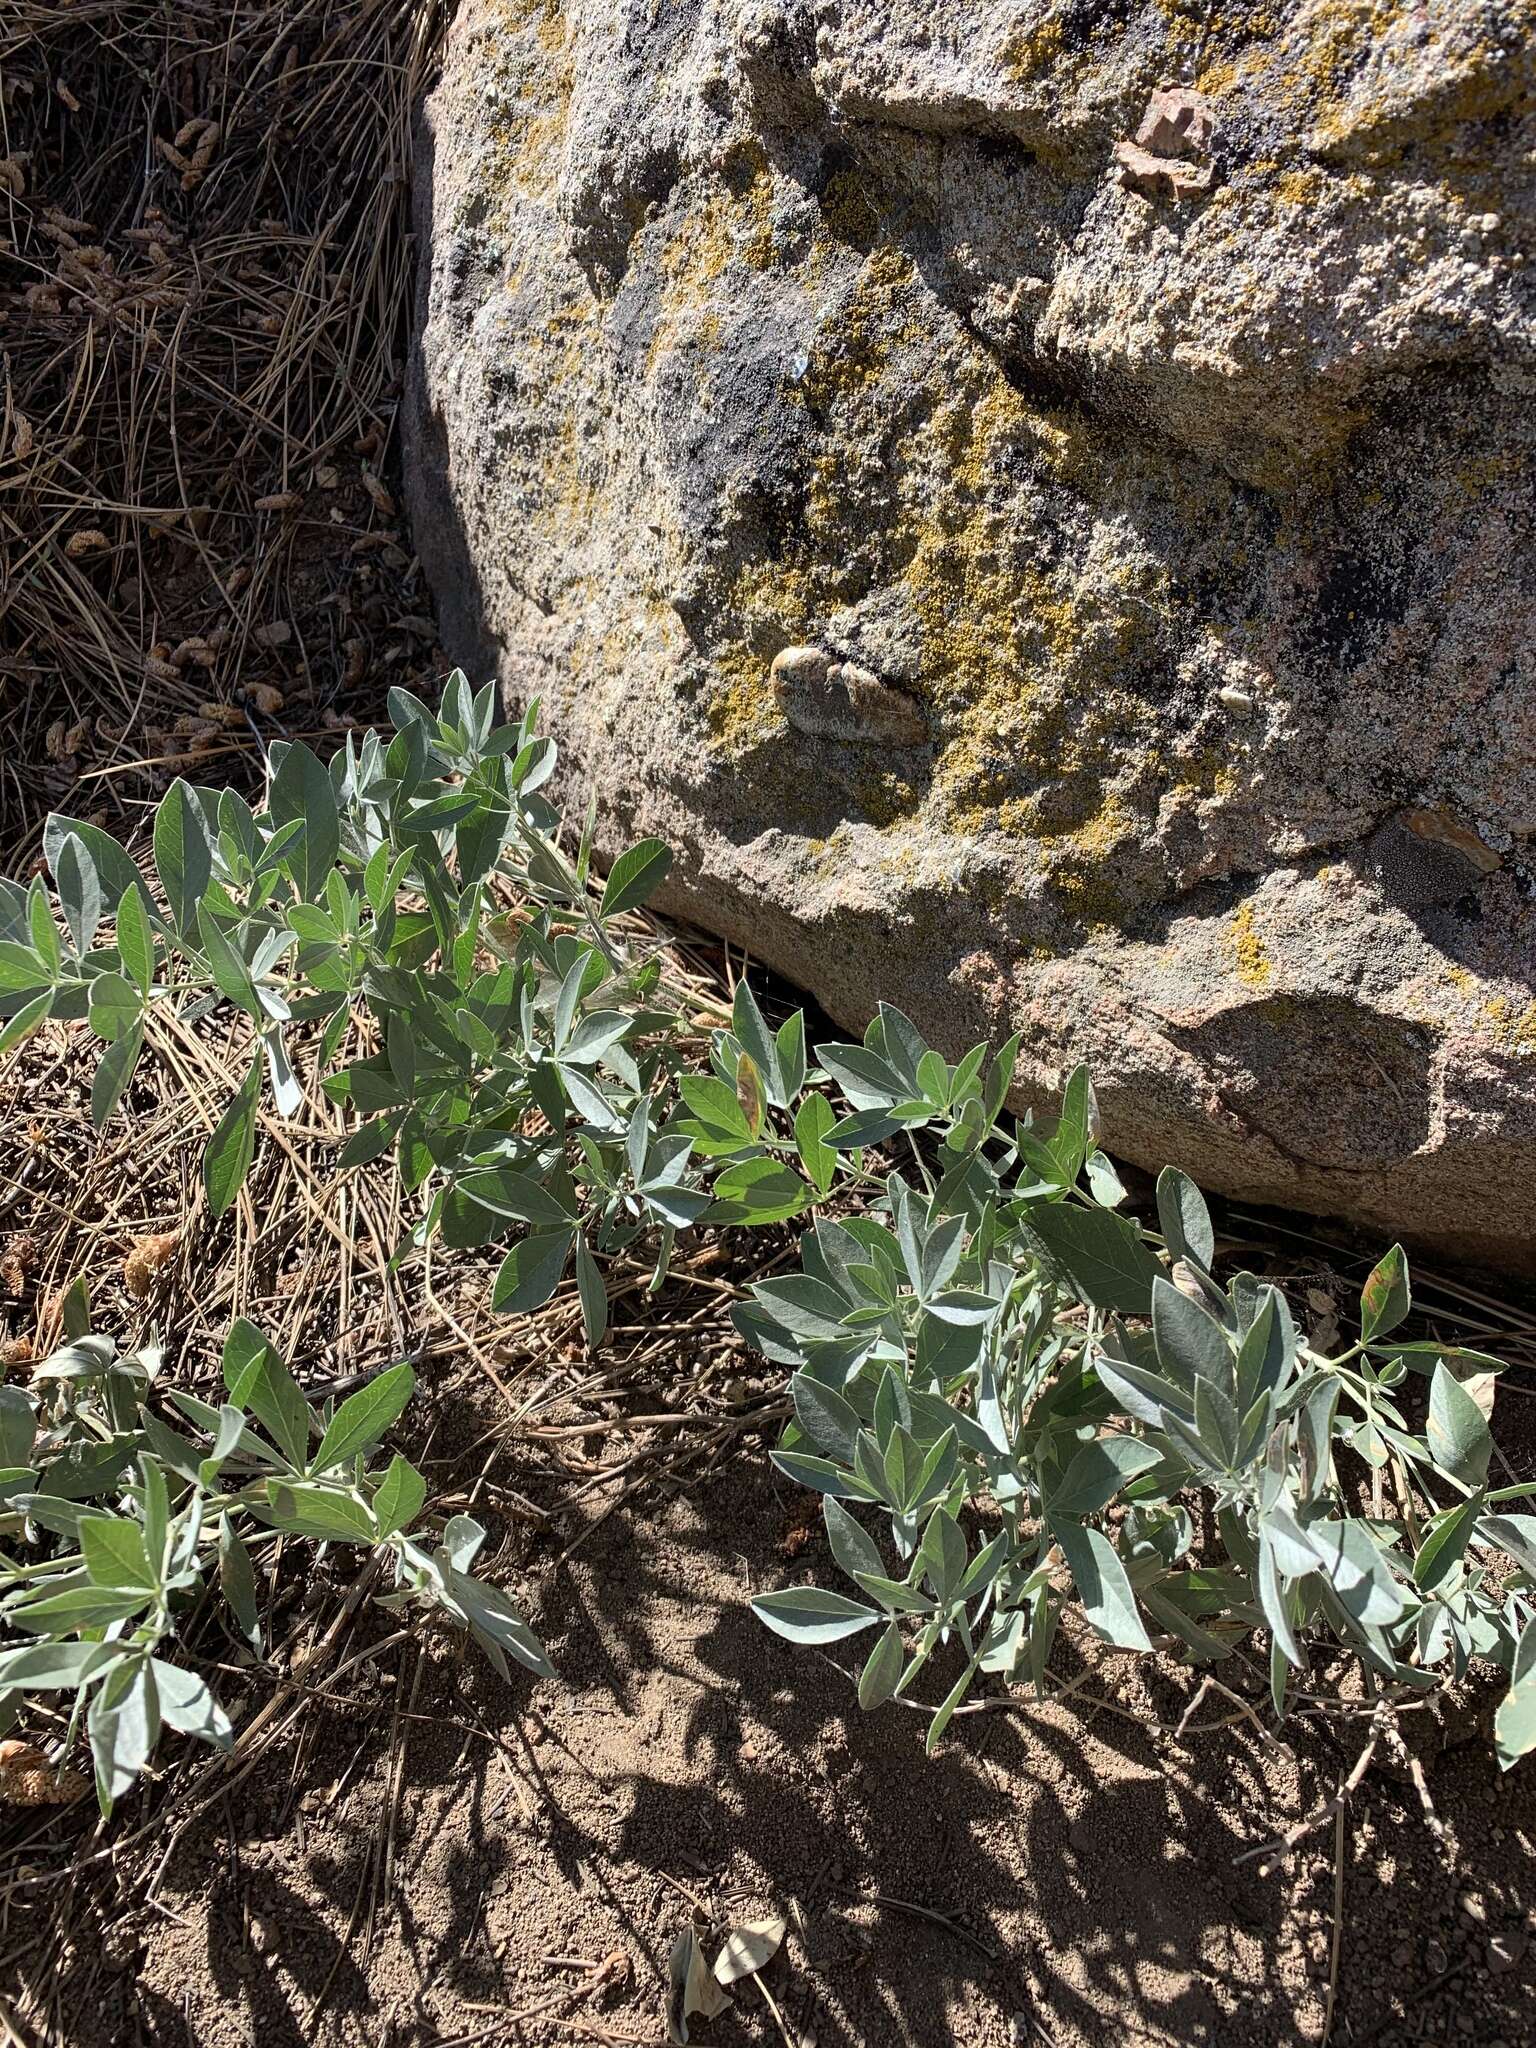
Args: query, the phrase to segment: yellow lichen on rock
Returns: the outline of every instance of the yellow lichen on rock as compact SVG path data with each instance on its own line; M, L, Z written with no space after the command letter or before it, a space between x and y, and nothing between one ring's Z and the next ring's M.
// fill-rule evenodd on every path
M1266 990L1273 981L1275 971L1272 957L1256 927L1255 911L1251 902L1243 902L1232 915L1229 928L1238 977L1245 987L1257 991Z

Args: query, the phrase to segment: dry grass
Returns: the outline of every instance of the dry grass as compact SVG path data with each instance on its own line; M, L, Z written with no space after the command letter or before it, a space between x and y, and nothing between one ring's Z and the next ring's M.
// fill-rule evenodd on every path
M0 405L0 865L13 873L48 806L101 814L118 829L185 756L228 780L253 756L252 733L343 725L382 695L381 671L421 660L433 637L386 478L409 313L408 179L412 113L432 68L445 12L440 0L295 0L253 8L206 0L10 0L0 15Z

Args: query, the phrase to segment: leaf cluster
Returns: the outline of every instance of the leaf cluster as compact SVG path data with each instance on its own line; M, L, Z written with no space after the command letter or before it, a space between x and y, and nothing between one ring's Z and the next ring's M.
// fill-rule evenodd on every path
M49 1017L85 1019L104 1044L91 1099L101 1120L122 1100L158 1005L190 1027L229 1007L249 1020L252 1061L213 1134L202 1172L215 1214L232 1203L253 1161L264 1102L286 1117L304 1098L293 1064L302 1038L316 1042L325 1092L354 1112L342 1165L389 1158L417 1210L411 1246L506 1244L492 1299L507 1314L535 1312L573 1271L588 1344L604 1341L610 1262L641 1259L661 1285L679 1232L810 1222L797 1272L761 1283L735 1314L742 1335L791 1374L794 1416L776 1461L823 1495L831 1551L856 1594L798 1587L755 1602L765 1623L802 1642L878 1631L859 1686L866 1706L911 1690L931 1660L959 1663L930 1726L934 1742L980 1672L1028 1676L1042 1689L1067 1603L1116 1648L1220 1663L1264 1630L1275 1713L1307 1682L1314 1638L1347 1645L1387 1693L1412 1697L1486 1659L1510 1676L1497 1734L1505 1762L1536 1744L1536 1519L1511 1505L1533 1489L1489 1487L1495 1359L1394 1337L1411 1307L1407 1260L1394 1247L1366 1283L1358 1343L1328 1358L1301 1340L1280 1290L1247 1273L1217 1279L1213 1225L1197 1187L1173 1169L1158 1181L1156 1231L1127 1216L1086 1069L1070 1075L1054 1122L1006 1114L1019 1041L947 1062L900 1011L882 1004L861 1040L808 1050L803 1014L770 1028L745 981L701 1033L702 1003L634 915L667 876L667 847L646 839L594 879L591 819L570 851L546 790L556 754L534 719L497 727L493 693L452 676L437 712L400 689L390 694L393 735L353 739L326 765L297 741L272 748L264 805L177 782L153 820L154 887L105 832L56 816L45 840L54 886L0 882L0 1050ZM543 1657L514 1614L467 1573L477 1537L452 1523L431 1551L401 1533L422 1504L412 1476L374 1473L314 1414L253 1332L251 1354L227 1407L245 1418L224 1452L246 1527L391 1548L401 1587L538 1669ZM157 1483L209 1488L225 1410L188 1411L214 1447L172 1457L149 1420L91 1424L104 1444L135 1428L142 1439L106 1477L141 1525ZM206 1548L201 1509L181 1503L180 1535L150 1549L154 1597L90 1630L148 1630ZM139 1684L119 1651L75 1682L106 1688L105 1717ZM97 1581L83 1552L72 1566L94 1600L133 1589ZM131 1366L88 1374L97 1411ZM29 1480L16 1493L29 1529L46 1490Z
M411 1400L415 1375L407 1362L389 1367L339 1403L313 1404L261 1332L243 1320L233 1324L222 1358L223 1399L215 1403L160 1384L162 1354L154 1345L121 1354L112 1338L91 1333L79 1291L69 1301L70 1340L36 1370L31 1391L0 1387L0 1617L19 1643L0 1652L0 1722L9 1727L31 1695L72 1695L71 1732L83 1718L103 1814L132 1787L166 1728L228 1749L234 1730L211 1685L187 1659L186 1630L212 1598L250 1659L265 1654L260 1581L283 1539L349 1547L375 1556L387 1575L381 1605L423 1607L464 1629L503 1672L509 1657L543 1675L551 1670L539 1644L509 1602L470 1571L485 1532L465 1515L431 1535L421 1527L426 1481L404 1457L378 1449Z

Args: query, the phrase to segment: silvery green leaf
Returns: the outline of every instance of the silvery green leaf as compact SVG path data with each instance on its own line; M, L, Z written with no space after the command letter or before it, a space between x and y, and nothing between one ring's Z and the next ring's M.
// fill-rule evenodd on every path
M914 1024L895 1006L882 1002L865 1035L865 1047L883 1058L899 1079L903 1093L907 1098L920 1097L922 1093L919 1069L929 1048Z
M575 1240L575 1268L579 1301L588 1349L595 1351L602 1343L608 1325L608 1303L605 1284L589 1249L585 1232L578 1231Z
M846 1463L852 1463L860 1424L857 1413L845 1397L806 1371L797 1371L791 1379L790 1392L797 1419L808 1437L821 1448L833 1452Z
M818 1065L858 1111L884 1110L906 1098L908 1092L887 1062L862 1046L833 1044L820 1046L815 1050Z
M618 1133L624 1129L624 1120L600 1089L585 1076L579 1067L558 1063L557 1068L562 1086L578 1116L603 1133Z
M455 1185L473 1203L498 1215L527 1223L540 1230L569 1230L575 1221L574 1214L549 1186L530 1175L506 1166L464 1172Z
M1152 1445L1124 1435L1108 1435L1080 1447L1047 1502L1049 1512L1078 1520L1100 1512L1126 1483L1158 1463L1161 1455Z
M232 1404L253 1414L295 1470L305 1465L313 1414L286 1365L258 1329L242 1317L230 1327L223 1352L222 1373Z
M1237 1404L1245 1413L1262 1392L1279 1394L1288 1382L1295 1363L1297 1346L1293 1323L1282 1293L1268 1284L1258 1291L1254 1309L1237 1351Z
M1299 1414L1297 1434L1299 1491L1304 1502L1312 1502L1329 1482L1332 1465L1331 1441L1333 1425L1339 1402L1340 1386L1336 1377L1331 1376L1308 1392Z
M856 1499L879 1499L880 1495L848 1470L828 1459L793 1450L779 1449L771 1453L771 1462L795 1482L834 1497Z
M152 839L156 867L176 930L185 935L196 930L198 909L212 879L212 849L204 815L189 784L177 777L156 810Z
M732 1031L740 1047L751 1059L761 1078L769 1101L778 1107L786 1106L785 1090L775 1037L766 1024L748 982L743 978L738 981L733 1002Z
M1136 1608L1135 1600L1123 1563L1106 1537L1097 1529L1054 1518L1049 1525L1070 1569L1088 1622L1107 1640L1121 1647L1149 1651L1152 1646Z
M1278 1570L1287 1578L1298 1578L1327 1567L1327 1555L1311 1541L1306 1530L1283 1502L1278 1502L1264 1514L1260 1525L1261 1531L1273 1551Z
M1092 1356L1095 1374L1129 1416L1154 1428L1162 1428L1171 1413L1189 1425L1193 1422L1193 1403L1184 1388L1163 1379L1122 1355L1112 1345L1113 1339L1106 1339Z
M752 1602L753 1610L770 1629L792 1641L807 1643L829 1643L856 1634L876 1624L881 1618L877 1611L832 1591L814 1587L799 1587L757 1596Z
M1536 1747L1536 1622L1528 1622L1521 1637L1514 1661L1510 1686L1495 1714L1495 1733L1500 1766L1506 1770Z
M240 1087L223 1112L202 1158L202 1176L212 1215L217 1219L231 1206L248 1175L255 1153L261 1086L261 1061L254 1059Z
M838 1564L852 1576L861 1572L881 1576L885 1570L878 1548L865 1530L834 1496L824 1496L823 1509L829 1545Z
M0 1389L0 1467L11 1469L26 1467L29 1463L37 1431L36 1414L33 1405L21 1388L13 1385L2 1385Z
M1259 1541L1259 1559L1257 1581L1260 1603L1275 1641L1290 1664L1301 1668L1305 1660L1292 1626L1286 1589L1277 1561L1275 1548L1267 1528L1261 1525Z
M965 1575L969 1560L968 1547L955 1517L941 1504L929 1518L918 1550L932 1590L942 1604L954 1598Z
M551 1299L562 1281L573 1238L571 1228L534 1231L506 1255L494 1279L491 1304L497 1312L512 1315L531 1314Z
M784 1107L791 1107L800 1095L805 1083L807 1068L805 1045L805 1023L803 1011L794 1011L775 1034L775 1046Z
M116 1340L108 1334L85 1334L76 1335L72 1341L53 1353L46 1361L34 1370L33 1380L82 1379L99 1377L112 1366L117 1354Z
M1104 1152L1096 1150L1090 1153L1085 1163L1085 1171L1090 1191L1095 1201L1101 1206L1110 1209L1118 1207L1126 1198L1126 1189L1111 1159Z
M455 1569L450 1569L446 1588L456 1606L461 1609L477 1641L491 1653L491 1661L504 1671L503 1651L537 1676L551 1678L557 1676L543 1647L515 1607L497 1589Z
M1375 1629L1396 1621L1408 1602L1365 1521L1354 1519L1345 1521L1325 1520L1306 1525L1307 1539L1324 1560L1319 1575L1353 1621Z
M1440 1467L1469 1486L1479 1486L1486 1480L1493 1444L1481 1407L1442 1362L1437 1364L1432 1378L1426 1438L1431 1452Z
M1215 1256L1215 1235L1207 1207L1200 1190L1188 1176L1176 1168L1166 1167L1158 1177L1156 1192L1160 1227L1172 1260L1184 1259L1209 1271Z
M252 1502L249 1511L274 1528L317 1541L371 1545L379 1533L370 1511L350 1493L333 1487L303 1482L286 1483L272 1479L267 1486L267 1502L263 1505Z
M261 1034L261 1041L272 1086L274 1102L280 1115L290 1118L296 1116L304 1103L304 1090L294 1075L280 1029L274 1027Z
M592 1066L610 1052L630 1027L631 1018L624 1012L607 1010L591 1012L582 1017L561 1052L562 1061L581 1066Z
M94 1586L154 1592L160 1584L160 1562L151 1558L146 1546L146 1532L138 1522L124 1517L95 1515L81 1518L79 1536L86 1570Z
M1080 1298L1090 1306L1132 1315L1149 1313L1153 1281L1160 1276L1156 1261L1131 1222L1110 1210L1074 1208L1065 1204L1037 1204L1030 1206L1025 1229L1038 1240Z
M1411 1292L1407 1257L1399 1243L1393 1246L1373 1270L1362 1289L1361 1302L1362 1341L1367 1344L1389 1332L1404 1320L1411 1308Z
M615 917L642 904L650 898L664 881L672 861L671 851L662 840L652 838L641 841L621 855L610 870L599 913L602 918Z
M340 854L340 825L336 795L329 772L303 741L274 743L270 757L276 764L268 801L272 822L277 828L296 823L304 828L292 841L283 863L300 896L313 902L323 894L326 881Z
M1479 1528L1477 1540L1491 1544L1505 1551L1523 1571L1536 1581L1536 1516L1528 1514L1511 1514L1501 1513L1485 1517Z
M1477 1527L1483 1504L1482 1492L1477 1492L1455 1507L1438 1514L1426 1529L1413 1563L1413 1580L1423 1591L1431 1590L1442 1583L1460 1562Z
M25 1645L0 1653L0 1698L12 1692L45 1692L73 1690L96 1679L126 1654L119 1643L47 1641Z
M1021 1608L1008 1611L995 1611L989 1620L980 1666L984 1672L1012 1677L1027 1646L1028 1617Z
M83 956L93 945L104 907L100 880L95 866L78 835L72 834L64 838L54 870L55 886L76 953Z
M104 1815L110 1815L115 1802L131 1790L158 1739L161 1720L159 1697L149 1658L119 1663L95 1690L86 1720L95 1770L98 1801Z
M232 1742L232 1724L205 1682L198 1674L156 1658L151 1658L151 1669L163 1722L175 1731L193 1736L221 1749L228 1749Z
M1235 1362L1230 1343L1217 1321L1200 1305L1159 1275L1151 1289L1153 1331L1159 1363L1164 1373L1194 1394L1198 1382L1203 1379L1226 1392L1234 1383Z
M451 1518L444 1528L441 1541L441 1547L451 1568L460 1573L468 1573L485 1541L486 1530L475 1520L466 1514L457 1514Z
M937 1221L925 1234L919 1256L915 1286L920 1300L927 1301L940 1294L947 1286L958 1266L964 1249L967 1224L965 1216L955 1216ZM994 1305L988 1302L988 1312Z
M844 1323L847 1307L845 1300L830 1286L805 1274L794 1274L754 1286L754 1296L780 1326L806 1341L835 1340L845 1335Z
M122 975L115 972L105 972L91 981L89 995L89 1015L91 1028L99 1037L111 1043L123 1038L139 1024L144 1012L144 1002L140 991Z
M321 1441L310 1462L310 1471L322 1474L349 1463L359 1452L371 1449L402 1414L414 1391L415 1377L412 1367L404 1361L386 1369L341 1402L326 1427Z
M1070 1075L1064 1089L1060 1118L1046 1145L1057 1165L1063 1184L1069 1186L1076 1182L1088 1153L1096 1141L1099 1122L1097 1106L1087 1066L1080 1063Z
M402 1455L395 1454L370 1504L381 1535L391 1535L413 1523L424 1505L427 1491L425 1478Z
M1239 1429L1237 1413L1227 1393L1212 1379L1197 1378L1194 1390L1195 1433L1220 1470L1229 1474L1236 1469Z
M93 1079L91 1093L91 1111L93 1123L99 1128L107 1123L115 1110L134 1072L143 1048L143 1025L135 1021L104 1050Z
M927 1313L943 1322L958 1326L979 1326L994 1321L1002 1304L996 1298L973 1290L956 1289L934 1295L926 1304Z
M249 1556L226 1513L220 1517L218 1528L218 1565L221 1590L235 1617L240 1633L255 1655L261 1656L263 1639L255 1577Z

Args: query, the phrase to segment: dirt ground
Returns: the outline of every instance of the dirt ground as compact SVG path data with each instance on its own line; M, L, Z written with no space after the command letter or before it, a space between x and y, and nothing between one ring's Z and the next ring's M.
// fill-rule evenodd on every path
M780 1913L792 1931L764 1979L776 2011L751 1986L693 2038L718 2044L1083 2044L1300 2043L1321 2039L1335 1876L1331 1821L1263 1876L1259 1860L1237 1861L1325 1800L1353 1758L1322 1730L1299 1730L1292 1755L1271 1750L1246 1723L1176 1736L1194 1682L1179 1674L1111 1679L1107 1705L977 1713L931 1762L916 1713L858 1714L843 1673L767 1634L746 1610L752 1589L817 1566L819 1543L788 1563L802 1502L750 1453L694 1488L594 1523L569 1564L533 1561L521 1576L562 1682L505 1686L447 1641L398 1641L326 1684L296 1749L278 1751L189 1825L134 1852L144 1891L64 1971L60 2039L208 2047L587 2040L656 2043L668 1952L691 1916L720 1925ZM1536 1778L1499 1778L1485 1743L1474 1738L1433 1758L1426 1782L1459 1852L1442 1856L1407 1780L1372 1773L1346 1815L1336 2041L1522 2043L1531 2039ZM1208 1698L1195 1721L1221 1721L1223 1702Z

